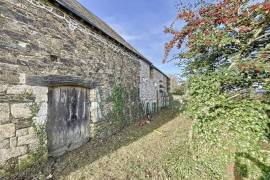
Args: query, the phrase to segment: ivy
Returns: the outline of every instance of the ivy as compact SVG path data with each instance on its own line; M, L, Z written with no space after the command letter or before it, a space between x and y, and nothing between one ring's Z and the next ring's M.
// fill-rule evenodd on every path
M185 66L184 74L187 80L187 95L186 114L190 116L194 121L191 147L193 156L199 156L196 160L208 173L213 178L222 178L227 174L226 170L229 167L235 167L235 171L244 178L255 179L269 179L269 147L269 141L268 137L270 120L266 113L270 108L269 92L270 86L270 72L269 63L270 57L269 53L270 47L269 43L270 38L269 31L270 3L266 1L259 3L258 2L235 0L225 0L214 3L201 3L195 8L179 8L179 13L176 20L182 20L186 23L180 31L176 30L173 25L164 31L173 36L172 40L168 42L165 48L165 56L166 58L173 47L183 48L179 55L179 64ZM216 157L220 163L213 163L216 159L208 157ZM257 90L261 90L264 92L259 94Z
M109 114L109 118L111 118L120 122L121 126L124 127L127 123L126 115L125 111L126 103L126 98L127 94L123 86L121 85L116 85L112 90L110 97L109 96L108 101L112 103L112 109L110 113Z
M39 125L34 122L32 122L32 126L34 129L38 143L36 149L32 152L28 154L27 158L21 160L20 164L18 164L17 169L18 171L22 171L28 168L38 167L40 164L46 162L47 158L47 146L46 139L47 141L46 126L44 125ZM35 118L40 108L38 104L36 103L32 103L30 106L30 108L32 116L32 121L34 117Z
M223 155L225 162L234 161L239 157L232 155L242 153L253 154L261 158L267 155L262 153L261 142L267 141L266 136L266 131L270 122L265 112L270 109L269 105L256 99L253 99L251 93L248 91L242 94L238 94L228 87L240 88L242 85L239 81L239 77L243 76L239 73L220 70L222 71L190 77L188 84L189 88L188 94L189 98L187 104L187 109L186 113L195 120L194 127L194 135L197 139L196 143L201 144L206 144L210 147L220 149L218 157ZM250 171L255 167L246 165L245 167ZM200 151L200 147L196 149ZM224 165L220 170L224 169Z

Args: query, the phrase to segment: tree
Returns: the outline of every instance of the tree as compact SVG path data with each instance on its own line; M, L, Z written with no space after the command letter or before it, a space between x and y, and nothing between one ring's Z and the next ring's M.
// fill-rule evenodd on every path
M216 4L207 4L203 3L200 9L196 11L185 9L181 10L178 15L177 20L182 20L186 22L186 26L179 31L176 30L171 27L165 29L165 32L172 34L173 39L166 44L165 51L165 61L171 49L175 46L179 48L186 46L188 50L178 56L181 58L190 59L189 66L192 66L191 73L200 72L204 69L212 70L221 66L243 66L243 62L248 62L252 60L252 62L244 65L252 67L259 67L258 64L264 64L266 62L261 59L269 60L269 46L264 46L269 43L270 2L259 3L248 6L249 1L239 0L225 0ZM265 67L268 72L270 67ZM254 54L254 50L259 51Z
M256 91L260 88L267 92L270 88L270 63L270 2L255 3L245 0L224 0L216 3L203 3L198 7L194 9L181 8L176 21L185 21L185 26L180 30L176 30L173 26L166 28L165 32L172 35L172 40L167 43L165 49L165 62L172 48L176 47L183 50L179 54L179 61L186 63L185 73L187 74L188 84L188 98L187 113L195 120L194 129L194 134L203 139L205 143L212 144L208 147L224 149L223 153L234 154L257 152L257 155L261 153L259 144L265 139L265 131L270 120L266 115L265 111L269 108L269 98L258 98ZM229 152L228 149L234 149Z
M178 95L184 95L185 93L185 82L180 79L175 75L171 75L169 76L170 78L170 93Z

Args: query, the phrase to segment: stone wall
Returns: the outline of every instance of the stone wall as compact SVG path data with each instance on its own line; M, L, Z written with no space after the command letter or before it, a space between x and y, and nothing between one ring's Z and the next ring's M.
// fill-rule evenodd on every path
M145 114L149 113L153 113L159 110L159 109L168 105L168 101L167 82L167 77L156 69L152 67L148 64L142 61L139 63L141 64L140 75L140 98L143 105L144 110Z
M156 90L155 83L151 77L150 79L150 68L149 64L146 63L142 61L139 63L141 64L140 75L140 98L143 103L144 101L144 104L148 102L152 104L152 102L156 102L157 100L157 95Z
M22 167L17 165L22 165L22 161L25 161L31 155L41 148L43 148L39 146L46 146L46 138L42 143L38 132L37 134L38 127L45 127L46 120L47 114L47 96L48 88L44 87L29 86L25 85L25 74L19 74L18 77L20 80L16 85L12 84L1 84L0 93L0 160L0 164L3 168L0 168L0 175L3 170L16 169L21 169ZM46 149L41 156L46 156Z
M103 35L87 25L80 22L60 9L44 1L28 0L0 0L0 95L0 165L5 168L11 159L16 165L19 159L27 156L38 139L34 137L35 132L32 123L39 120L46 124L47 109L46 105L47 97L47 87L31 86L26 85L23 78L32 75L67 75L92 79L97 85L91 89L90 98L91 104L90 109L91 113L90 124L91 137L105 138L117 132L120 128L113 118L107 115L112 109L112 104L107 100L112 90L116 85L121 84L126 91L127 97L125 116L127 120L132 121L140 117L139 112L136 117L131 109L139 106L139 80L140 60L135 54L124 48L114 41ZM39 108L36 115L31 114L31 106L38 104Z
M157 88L156 89L158 93L158 107L161 108L165 107L167 106L169 102L168 87L168 78L166 76L156 69L154 69L153 72L153 80Z
M141 101L145 110L153 112L163 106L164 102L161 98L160 84L166 84L166 76L153 68L152 77L150 77L150 65L144 61L135 54L118 43L87 24L81 22L55 5L50 4L47 0L0 0L0 115L0 174L8 170L16 168L22 169L26 166L32 165L36 159L42 159L47 157L47 144L46 129L48 118L48 89L57 85L43 85L26 82L27 78L33 76L66 76L75 77L82 80L90 79L94 86L88 87L87 93L89 97L89 138L105 138L119 131L123 126L143 117ZM121 90L124 101L123 114L120 113L121 120L115 118L114 106L118 103L112 98L114 89Z

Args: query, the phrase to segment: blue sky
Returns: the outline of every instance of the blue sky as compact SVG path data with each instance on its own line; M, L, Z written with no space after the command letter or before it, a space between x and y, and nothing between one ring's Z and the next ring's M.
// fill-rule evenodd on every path
M108 24L134 47L139 51L147 58L156 66L164 72L168 74L179 74L180 70L173 62L164 64L162 64L163 52L165 42L169 40L171 37L163 33L164 27L169 25L175 19L177 11L176 6L178 0L77 0L84 6Z

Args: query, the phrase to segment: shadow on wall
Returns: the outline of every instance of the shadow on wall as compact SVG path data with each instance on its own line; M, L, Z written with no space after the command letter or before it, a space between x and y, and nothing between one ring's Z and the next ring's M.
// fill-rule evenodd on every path
M38 176L41 171L46 177L51 173L56 180L61 176L64 176L91 163L100 158L115 151L123 146L126 146L136 141L142 137L152 132L156 129L170 121L176 117L180 112L179 110L181 106L180 102L177 100L172 102L170 106L162 110L153 117L153 122L150 124L143 127L139 127L138 123L134 123L127 127L117 134L110 137L105 141L101 142L96 141L92 141L75 150L57 158L52 158L44 165L38 168L30 169L22 174L18 174L12 177L12 179L32 179Z

